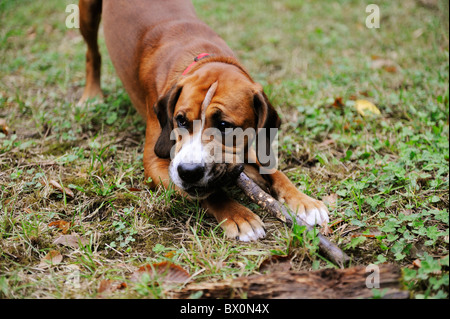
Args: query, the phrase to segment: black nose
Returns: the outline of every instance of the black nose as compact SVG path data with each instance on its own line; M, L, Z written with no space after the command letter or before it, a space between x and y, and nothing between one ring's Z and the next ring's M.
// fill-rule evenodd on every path
M202 164L198 164L184 163L185 164L180 164L177 169L179 175L182 180L188 183L194 183L200 180L204 175L205 168Z

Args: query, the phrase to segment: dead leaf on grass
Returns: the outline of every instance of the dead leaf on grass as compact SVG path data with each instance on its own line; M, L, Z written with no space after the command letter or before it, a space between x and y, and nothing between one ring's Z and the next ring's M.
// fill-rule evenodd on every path
M290 270L292 266L291 259L292 257L288 255L273 255L263 260L264 261L260 264L259 271L262 273L274 272L283 271L288 271Z
M413 261L412 265L417 268L421 268L421 260L419 259L417 259Z
M333 104L332 103L332 107L336 108L337 109L342 109L343 105L344 107L343 98L341 97L336 97Z
M380 57L376 56L372 56L371 67L373 69L382 69L388 72L392 73L396 73L400 68L398 64L394 61L389 59L384 59Z
M52 265L56 265L60 263L62 261L63 257L58 250L52 250L48 252L46 256L42 258L39 265L37 266L40 268L48 268L52 266Z
M9 131L9 127L8 127L5 119L1 118L0 119L0 133L2 133L6 135L8 135Z
M86 239L79 236L75 234L70 234L72 235L62 235L55 240L54 240L53 244L60 244L68 247L75 248L79 248L80 244L82 246L89 244L89 240Z
M333 231L326 221L324 221L321 225L321 229L320 231L322 234L327 236L332 234L333 232Z
M322 199L323 203L327 205L331 210L335 209L337 207L337 203L338 195L335 193L322 197Z
M316 146L319 148L323 148L330 147L330 145L335 145L336 143L336 141L332 139L327 139L325 140Z
M379 115L381 114L380 110L371 102L367 100L359 99L360 100L356 100L354 106L357 112L363 116L366 116L370 114Z
M54 221L48 224L49 227L56 227L60 229L61 229L63 234L66 234L69 229L71 225L71 223L63 220L56 220L58 221Z
M190 276L188 272L181 267L177 265L173 264L169 262L160 262L162 263L148 264L142 266L136 271L131 275L131 281L137 282L141 280L143 274L148 274L152 280L157 278L160 279L162 284L166 283L170 284L175 283L185 283L190 280Z
M100 281L98 289L98 293L103 293L103 294L107 293L111 293L117 290L121 290L127 288L127 284L124 282L119 282L108 279L106 279Z
M61 186L57 181L53 180L49 180L49 184L51 185L62 193L63 193L67 194L65 195L71 198L74 198L74 194L73 193L69 188Z

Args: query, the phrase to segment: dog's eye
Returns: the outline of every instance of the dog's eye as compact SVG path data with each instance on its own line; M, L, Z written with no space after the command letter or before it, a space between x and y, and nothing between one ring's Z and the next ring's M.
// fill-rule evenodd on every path
M225 133L226 129L229 128L234 128L234 124L233 126L231 123L224 121L222 121L218 123L217 128L223 133Z
M188 122L185 116L180 114L180 115L177 116L176 119L178 127L186 127L188 123Z

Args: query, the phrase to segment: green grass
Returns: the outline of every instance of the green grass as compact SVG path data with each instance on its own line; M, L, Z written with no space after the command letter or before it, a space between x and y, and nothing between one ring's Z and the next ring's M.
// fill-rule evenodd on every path
M444 1L427 8L418 1L379 1L381 20L379 29L365 28L365 4L360 1L219 1L195 0L194 4L200 17L223 37L257 81L261 82L283 120L279 141L280 167L301 190L317 199L337 194L337 204L330 207L331 240L339 244L352 258L352 265L391 262L402 268L405 286L414 298L448 298L449 190L449 75L448 8ZM106 98L104 102L81 109L74 105L83 90L85 47L79 32L65 28L65 5L69 3L2 0L0 6L0 118L6 119L10 134L0 134L0 298L88 298L101 297L169 298L171 292L148 277L139 282L131 281L131 274L142 265L169 261L184 268L197 282L214 281L257 273L263 260L274 254L290 255L294 270L310 270L333 266L317 254L317 242L297 227L292 231L262 211L236 191L231 189L232 195L262 216L267 228L267 238L255 243L243 243L226 240L216 222L202 211L197 203L184 200L169 190L150 190L145 187L142 159L145 124L133 108L112 67L102 37L100 41L103 56L102 83ZM89 244L79 249L52 244L62 231L48 224L58 219L72 223L68 232L89 240ZM363 117L354 110L354 99L370 100L380 109L382 115ZM98 293L100 282L107 279L127 283L127 287L108 294ZM61 262L46 269L39 269L38 264L52 249L64 256ZM50 185L52 179L74 192L74 199ZM384 59L395 65L394 69L372 66L375 60Z

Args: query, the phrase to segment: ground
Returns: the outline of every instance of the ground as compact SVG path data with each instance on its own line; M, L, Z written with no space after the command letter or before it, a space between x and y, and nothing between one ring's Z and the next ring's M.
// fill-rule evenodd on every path
M75 105L83 90L85 46L78 30L66 28L66 7L71 1L22 1L2 0L0 7L0 298L168 298L171 290L181 289L183 285L167 288L158 276L135 276L138 267L164 262L181 267L196 282L212 282L261 272L263 262L274 255L287 256L292 270L312 270L335 266L318 254L316 241L298 226L292 230L260 209L236 189L228 190L232 195L261 216L267 227L267 237L257 242L247 243L226 240L220 227L194 203L181 198L170 191L147 189L144 178L142 160L145 124L133 108L111 64L102 38L104 102L81 107ZM393 263L402 269L404 286L414 298L448 298L449 234L448 194L449 186L449 68L448 1L377 1L380 13L379 28L367 28L366 3L359 1L299 1L295 0L221 1L194 0L199 16L224 38L256 80L261 83L283 120L279 140L279 167L305 193L326 202L330 210L329 237L352 257L352 265ZM376 106L381 114L360 113L356 106L369 102ZM54 241L68 235L76 240L62 245Z

